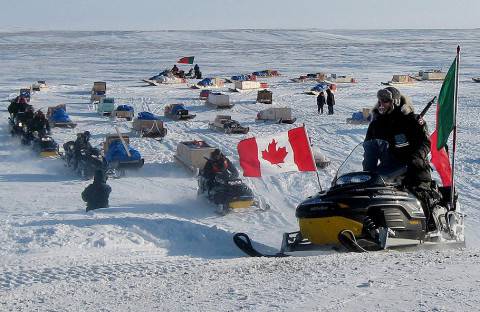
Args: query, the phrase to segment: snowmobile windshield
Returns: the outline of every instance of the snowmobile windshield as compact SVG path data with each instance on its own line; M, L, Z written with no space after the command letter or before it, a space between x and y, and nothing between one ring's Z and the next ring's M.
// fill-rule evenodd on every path
M380 178L379 182L383 183L392 181L393 182L406 171L406 167L395 161L389 151L388 142L381 140L372 140L364 142L358 144L352 151L339 168L334 180L333 185L339 185L361 183L367 182L374 178Z

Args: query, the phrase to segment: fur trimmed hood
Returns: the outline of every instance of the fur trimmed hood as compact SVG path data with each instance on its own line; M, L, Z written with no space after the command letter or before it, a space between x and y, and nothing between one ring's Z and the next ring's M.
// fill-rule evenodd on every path
M389 114L396 110L400 110L401 114L407 115L411 113L414 113L413 103L409 96L401 95L400 100L400 105L398 106L394 106L394 108ZM378 100L377 102L372 109L372 120L376 119L380 114L378 110Z

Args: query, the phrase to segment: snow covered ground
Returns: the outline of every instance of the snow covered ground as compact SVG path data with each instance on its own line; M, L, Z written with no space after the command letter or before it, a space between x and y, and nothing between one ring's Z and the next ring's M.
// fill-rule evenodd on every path
M107 133L114 133L114 124L131 136L131 145L140 150L147 163L139 172L128 172L125 178L108 180L113 190L110 199L111 208L86 213L79 194L91 182L81 180L58 159L40 159L8 134L6 101L0 114L0 311L266 311L478 311L480 248L479 172L480 168L480 88L470 78L480 75L479 30L368 31L266 30L219 31L111 32L40 32L0 33L0 99L7 99L37 80L46 80L50 89L33 94L32 103L36 109L65 103L77 129L53 129L53 137L61 144L74 138L77 132L90 130L94 144L101 144ZM462 47L458 114L457 183L461 204L467 215L467 249L404 252L392 251L358 255L329 252L321 256L253 259L245 257L232 243L233 232L247 232L263 251L273 251L280 246L282 233L298 229L294 214L296 205L319 190L314 173L291 173L257 179L245 179L257 195L266 199L273 207L266 212L250 211L218 216L213 205L196 197L197 180L173 160L177 142L188 139L203 139L219 147L238 165L236 145L242 138L272 134L305 124L314 143L333 163L319 174L323 187L327 187L341 162L355 145L363 140L367 126L346 124L345 119L354 112L373 105L381 81L388 81L394 73L412 73L424 69L441 68L446 71L454 59L457 43ZM147 88L139 81L172 66L179 57L194 55L205 77L228 77L269 68L279 70L283 76L261 80L269 83L274 96L274 106L290 106L297 121L294 126L254 122L257 111L269 106L255 103L256 92L230 93L235 106L227 112L251 129L249 135L224 135L207 128L217 113L198 99L198 91L179 84ZM107 93L119 103L133 105L137 112L147 107L162 114L165 104L183 102L198 118L184 122L165 121L169 133L162 142L140 138L131 131L131 122L113 120L98 115L88 107L92 81L107 80ZM319 71L354 75L359 83L337 86L335 116L317 115L315 97L303 94L313 83L290 83L290 78ZM399 88L412 98L417 112L440 91L441 82L420 82L413 86ZM426 116L431 129L435 128L433 107Z

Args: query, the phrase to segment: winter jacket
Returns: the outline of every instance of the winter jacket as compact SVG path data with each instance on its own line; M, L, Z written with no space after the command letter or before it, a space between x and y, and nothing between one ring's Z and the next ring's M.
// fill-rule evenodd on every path
M237 177L238 177L238 172L237 170L228 158L225 157L225 158L218 160L209 159L206 163L204 168L203 171L203 176L208 180L210 180L214 178L216 174L222 173L225 172L232 176Z
M335 98L333 92L331 92L328 88L326 92L327 93L327 97L326 102L328 106L334 106L335 104Z
M50 126L48 120L45 118L34 117L30 122L29 127L28 127L30 132L32 132L36 131L40 134L50 133Z
M400 106L395 106L392 112L382 115L378 113L378 104L372 109L372 120L369 125L365 139L367 141L374 139L378 139L387 141L389 145L389 150L395 159L401 164L407 165L407 172L404 181L405 186L413 186L418 185L423 182L427 182L431 181L431 169L427 157L430 150L430 141L428 131L426 124L420 125L414 112L411 102L403 96Z
M27 107L28 107L28 104L24 103L17 103L17 101L15 100L11 102L11 103L8 107L8 111L11 115L15 117L16 116L18 112L25 112Z
M319 94L317 97L317 106L322 107L326 104L326 100L324 95L323 94Z
M106 184L103 172L98 170L95 174L93 183L87 186L81 195L83 200L87 203L87 211L96 209L101 208L107 208L109 204L109 196L111 192L111 187Z

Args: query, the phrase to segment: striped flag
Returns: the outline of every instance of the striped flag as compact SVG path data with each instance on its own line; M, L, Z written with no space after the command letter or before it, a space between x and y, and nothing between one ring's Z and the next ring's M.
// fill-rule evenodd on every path
M194 56L189 56L191 57L183 57L178 60L177 63L182 64L193 64L194 62Z

